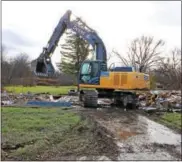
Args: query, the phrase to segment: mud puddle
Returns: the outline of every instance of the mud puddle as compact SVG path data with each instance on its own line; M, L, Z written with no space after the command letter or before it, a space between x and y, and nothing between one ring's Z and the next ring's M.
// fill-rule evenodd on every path
M120 155L118 156L117 160L181 160L181 135L173 132L173 131L166 127L151 120L146 117L141 115L134 111L126 111L119 109L106 109L98 110L88 109L86 110L82 110L82 113L93 118L96 121L103 127L110 131L112 133L118 147L120 151Z

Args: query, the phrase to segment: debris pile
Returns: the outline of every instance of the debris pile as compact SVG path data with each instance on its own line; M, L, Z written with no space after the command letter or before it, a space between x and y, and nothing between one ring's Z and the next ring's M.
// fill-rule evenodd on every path
M98 105L102 107L110 107L112 103L113 103L111 99L103 98L99 98L98 101Z
M28 92L25 94L22 93L18 94L9 93L4 90L1 94L1 104L2 106L11 105L19 105L24 106L28 104L30 105L47 106L45 105L52 106L62 106L69 105L67 106L76 105L80 105L79 99L76 91L71 90L68 95L52 95L48 93L38 93L34 94L30 92ZM139 109L142 109L149 112L158 111L172 111L181 112L182 103L181 100L181 91L151 91L149 92L140 92L137 94L139 102ZM111 107L113 103L111 99L101 98L99 98L98 102L98 106L101 107Z
M147 111L153 111L157 110L162 111L181 111L182 104L181 99L181 91L151 91L147 93L142 93L138 94L138 97L140 105L140 109L143 109Z
M13 104L13 101L12 100L6 91L3 91L2 95L1 93L1 105L9 105Z
M22 93L18 94L8 93L5 91L4 90L1 94L1 105L4 106L17 106L15 105L22 106L28 105L31 106L50 106L54 107L55 106L61 106L59 107L65 106L69 107L73 104L75 105L79 104L78 99L78 97L74 96L68 96L56 95L52 95L48 93L40 93L34 94L30 92L28 92L25 94Z

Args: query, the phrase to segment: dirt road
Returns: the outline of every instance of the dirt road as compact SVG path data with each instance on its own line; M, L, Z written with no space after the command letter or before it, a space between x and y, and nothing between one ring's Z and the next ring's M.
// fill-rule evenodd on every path
M116 144L118 147L120 153L116 160L181 160L181 135L176 133L164 126L155 122L140 114L134 111L126 111L119 109L104 108L102 109L96 109L98 110L90 109L80 109L81 113L92 118L95 121L112 133ZM107 156L106 159L107 161Z

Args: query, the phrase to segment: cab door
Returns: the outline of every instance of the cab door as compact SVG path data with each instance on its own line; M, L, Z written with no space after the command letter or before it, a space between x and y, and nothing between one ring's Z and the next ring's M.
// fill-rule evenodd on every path
M83 84L98 85L100 82L100 66L99 62L86 62L82 64L80 71L79 77L79 81L82 85Z

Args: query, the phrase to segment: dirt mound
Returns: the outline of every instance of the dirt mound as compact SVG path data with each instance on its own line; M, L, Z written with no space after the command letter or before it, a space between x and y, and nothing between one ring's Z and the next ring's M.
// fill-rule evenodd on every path
M82 157L86 157L86 160L94 160L95 157L106 157L112 160L117 160L117 158L119 154L118 146L114 143L112 136L106 129L102 127L90 118L87 118L86 121L82 115L82 121L75 126L74 127L70 127L70 130L64 133L64 137L63 140L57 141L56 142L54 146L50 151L50 149L45 152L40 156L39 156L38 160L73 160L82 159Z

